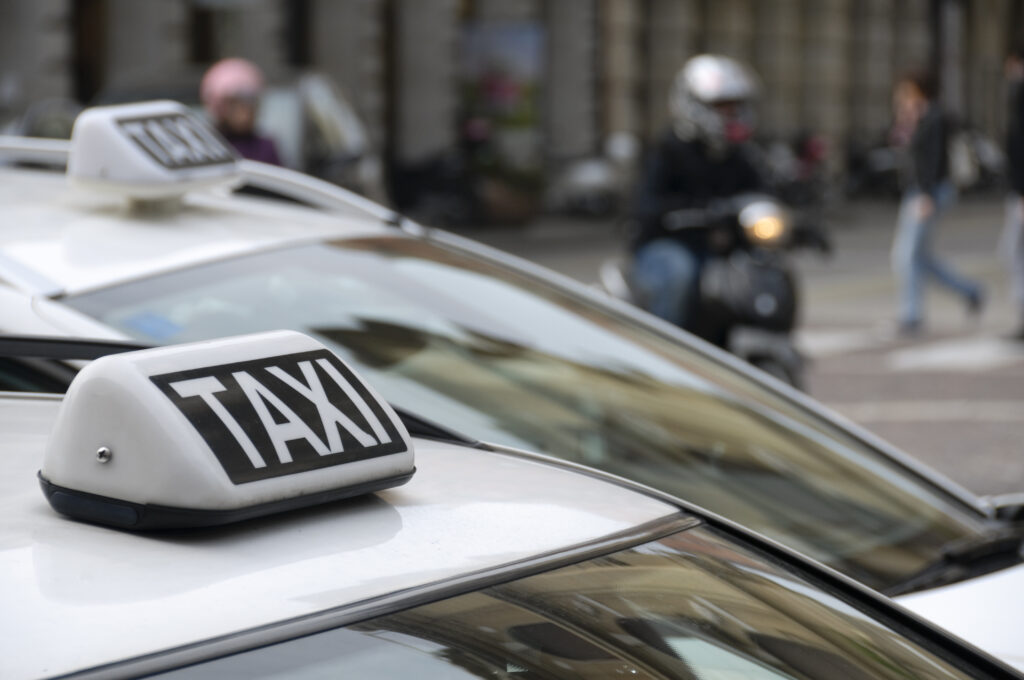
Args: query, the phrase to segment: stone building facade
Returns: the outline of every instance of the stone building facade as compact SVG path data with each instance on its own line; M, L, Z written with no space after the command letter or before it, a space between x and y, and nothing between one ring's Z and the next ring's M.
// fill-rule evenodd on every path
M941 65L948 104L970 123L997 137L1004 127L1001 63L1023 15L1020 0L0 0L0 113L21 110L28 102L49 97L88 99L105 88L142 77L150 80L198 71L214 57L240 55L258 62L274 78L302 68L329 73L349 95L393 164L413 164L451 148L459 142L464 93L460 80L463 32L474 21L534 26L543 36L541 147L548 167L599 152L603 141L612 133L626 131L648 140L666 124L665 94L675 72L688 56L704 51L725 53L752 63L764 82L760 124L765 137L787 138L804 129L823 133L839 149L849 140L880 134L888 125L890 89L895 75L913 65Z

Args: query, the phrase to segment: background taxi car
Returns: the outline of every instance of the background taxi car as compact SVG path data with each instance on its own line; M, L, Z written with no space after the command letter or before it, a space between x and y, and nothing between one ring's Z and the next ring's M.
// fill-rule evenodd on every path
M295 173L229 159L201 132L176 132L184 114L166 103L139 109L96 109L78 122L67 175L35 169L1 168L0 327L9 332L130 337L147 344L173 343L279 328L297 329L321 340L365 375L392 404L469 435L502 446L536 450L633 478L719 513L891 595L905 595L904 602L1004 659L1024 665L1018 633L1024 598L1018 510L980 500L863 431L840 423L807 398L758 376L736 361L653 319L543 270L439 231L424 230L363 199ZM74 373L66 364L35 360L0 365L0 387L60 390ZM10 159L67 162L66 143L6 139ZM320 208L229 195L224 186L240 180Z
M4 474L0 478L0 669L5 678L71 677L420 678L722 678L1011 678L1017 675L858 585L725 522L629 482L523 452L468 446L451 435L416 436L420 422L397 414L324 346L296 332L277 332L127 353L100 359L79 373L65 398L10 394L0 397ZM259 398L278 407L275 418L262 417ZM230 398L250 381L259 397ZM250 441L255 457L228 444ZM334 435L345 440L318 451ZM232 421L241 429L219 437ZM356 443L356 430L374 433ZM239 482L239 471L259 474ZM275 435L286 445L274 452Z

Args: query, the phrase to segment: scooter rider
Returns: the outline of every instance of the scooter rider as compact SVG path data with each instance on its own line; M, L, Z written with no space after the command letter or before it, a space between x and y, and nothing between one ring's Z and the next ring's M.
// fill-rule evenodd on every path
M705 54L690 58L677 74L668 101L673 124L654 148L640 185L634 215L638 228L631 246L634 253L632 278L647 310L681 327L693 330L692 312L699 287L700 273L709 248L707 230L692 227L707 223L717 204L734 195L761 190L763 182L741 144L752 136L754 124L753 102L758 89L755 77L744 65L728 57Z

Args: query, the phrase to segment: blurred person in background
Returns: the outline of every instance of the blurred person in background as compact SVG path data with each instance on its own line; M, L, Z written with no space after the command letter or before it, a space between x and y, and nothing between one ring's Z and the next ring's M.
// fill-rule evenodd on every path
M906 153L903 196L900 207L892 254L893 269L899 279L899 333L912 337L922 330L924 283L930 279L962 297L970 315L978 315L983 307L984 291L980 285L955 272L951 267L939 259L932 249L932 236L939 217L956 199L956 190L950 178L948 149L950 122L937 102L937 80L931 72L916 72L903 77L894 88L894 139L904 141Z
M238 58L228 58L217 62L206 71L200 85L200 97L203 105L217 128L234 148L245 158L277 165L282 165L273 139L257 134L255 124L259 103L264 87L263 74L257 66L246 60Z
M632 278L649 312L692 331L692 312L699 288L701 270L709 249L707 230L673 225L672 214L679 210L712 212L716 202L736 195L761 189L763 183L743 145L754 133L754 102L758 88L756 78L744 65L727 57L715 55L699 55L689 60L677 74L668 100L672 124L653 149L639 187L634 213L637 229L631 244L633 255Z
M1009 106L1007 122L1006 157L1010 192L1006 203L1006 223L1002 239L1001 248L1007 257L1010 267L1012 295L1018 316L1017 321L1018 325L1011 338L1024 341L1024 232L1024 163L1024 44L1018 46L1006 59L1005 72L1008 88L1008 100Z

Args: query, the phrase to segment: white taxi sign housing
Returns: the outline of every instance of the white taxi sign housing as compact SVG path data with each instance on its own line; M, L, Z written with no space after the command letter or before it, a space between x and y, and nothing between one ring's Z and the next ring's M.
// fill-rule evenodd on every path
M238 182L237 154L209 123L180 103L169 101L153 101L133 104L89 108L79 115L73 127L68 163L68 177L75 184L88 189L112 192L139 199L158 199L176 196L195 189Z
M394 410L334 354L310 337L288 330L106 356L85 367L71 384L58 415L39 475L46 496L55 510L78 519L132 529L173 528L219 524L383 489L405 483L414 471L413 449L407 432Z

